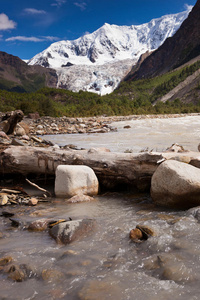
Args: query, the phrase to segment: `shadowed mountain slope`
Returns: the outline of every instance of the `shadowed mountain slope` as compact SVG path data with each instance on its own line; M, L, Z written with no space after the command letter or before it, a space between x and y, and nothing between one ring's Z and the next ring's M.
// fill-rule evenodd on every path
M51 87L56 87L57 81L57 76L55 71L51 69L47 69L40 66L30 66L28 65L18 57L0 51L0 89L4 89L9 91L24 92L32 92L46 86Z
M200 55L200 0L197 0L196 4L193 8L188 17L182 24L178 31L172 36L174 37L169 38L155 51L141 64L140 68L136 71L133 69L128 75L125 80L132 80L137 79L154 77L163 74L184 64L199 55Z

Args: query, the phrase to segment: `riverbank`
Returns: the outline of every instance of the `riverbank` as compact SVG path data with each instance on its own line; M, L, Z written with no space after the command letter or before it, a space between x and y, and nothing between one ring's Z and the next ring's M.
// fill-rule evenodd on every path
M55 118L46 116L37 118L24 118L23 122L29 125L30 133L36 135L62 134L74 134L81 133L79 134L88 133L106 133L112 131L116 131L116 128L112 126L112 123L115 122L135 120L150 119L161 119L178 118L188 116L195 116L200 115L199 113L193 113L191 114L180 114L148 115L140 115L118 116L102 116L82 118L75 118L61 117Z

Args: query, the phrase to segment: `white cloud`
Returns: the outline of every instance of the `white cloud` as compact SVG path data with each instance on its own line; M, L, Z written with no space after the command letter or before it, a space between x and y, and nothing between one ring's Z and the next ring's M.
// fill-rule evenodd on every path
M42 10L38 10L34 8L27 8L23 10L25 11L24 12L31 15L37 15L46 14L46 11Z
M8 16L6 14L2 13L0 15L0 30L5 30L12 29L16 28L17 24L17 23L11 20L9 20Z
M78 7L82 10L85 10L87 5L85 2L74 2L74 5Z
M51 42L56 41L60 40L60 38L52 36L46 36L42 38L46 39L44 40L53 41Z
M187 10L192 10L193 6L192 5L184 4L184 8Z
M66 4L66 0L55 0L55 2L50 5L59 7L63 5L65 2Z
M33 42L41 42L45 40L40 38L35 37L31 37L19 36L14 36L16 37L11 37L6 39L6 41L21 41L28 42L26 41Z
M59 39L60 38L51 36L41 37L34 37L18 36L14 36L16 37L11 37L6 39L7 42L14 41L30 42L37 42L52 41L58 41Z

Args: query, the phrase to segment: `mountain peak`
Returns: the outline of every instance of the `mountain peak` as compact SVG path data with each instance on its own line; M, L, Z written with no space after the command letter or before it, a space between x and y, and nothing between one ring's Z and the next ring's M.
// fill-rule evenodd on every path
M135 78L151 77L159 75L171 70L187 62L200 54L200 17L200 0L198 0L190 13L191 6L188 6L187 12L190 12L188 18L184 20L179 28L176 32L170 39L166 39L164 43L142 63L137 73L128 75L128 79ZM178 19L181 15L176 18Z
M119 72L123 78L130 69L131 65L135 64L143 53L157 49L166 39L174 34L180 26L183 21L188 16L189 10L187 10L178 14L164 16L160 18L151 20L149 23L139 25L127 26L119 26L106 23L101 27L92 33L83 36L73 41L62 41L54 43L41 53L38 54L29 61L29 65L40 65L45 67L54 68L62 79L62 85L60 80L57 86L67 86L67 88L72 89L65 82L64 78L68 79L75 66L87 69L87 73L91 66L96 68L94 71L97 76L90 72L91 83L80 87L77 89L89 90L101 93L102 87L97 77L102 75L101 69L108 70L104 66L107 64L116 64L116 62L120 62L120 67L123 69ZM113 76L109 79L106 75L103 77L107 77L106 82L113 82L111 89L111 85L106 83L102 85L108 87L109 92L116 88L120 80L119 76ZM120 61L126 61L130 59L130 67L126 62L123 66ZM93 86L98 87L94 89L90 87ZM79 79L82 85L83 81ZM116 70L117 74L120 70Z

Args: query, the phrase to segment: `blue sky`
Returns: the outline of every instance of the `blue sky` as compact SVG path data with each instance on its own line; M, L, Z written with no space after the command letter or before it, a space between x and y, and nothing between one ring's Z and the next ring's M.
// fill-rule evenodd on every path
M10 54L18 56L22 59L30 59L36 54L44 50L53 42L61 40L72 40L77 38L86 33L95 31L105 23L120 25L136 25L148 22L152 19L160 17L166 14L177 13L185 10L187 5L195 5L196 0L104 0L15 0L0 0L0 51L4 51Z

